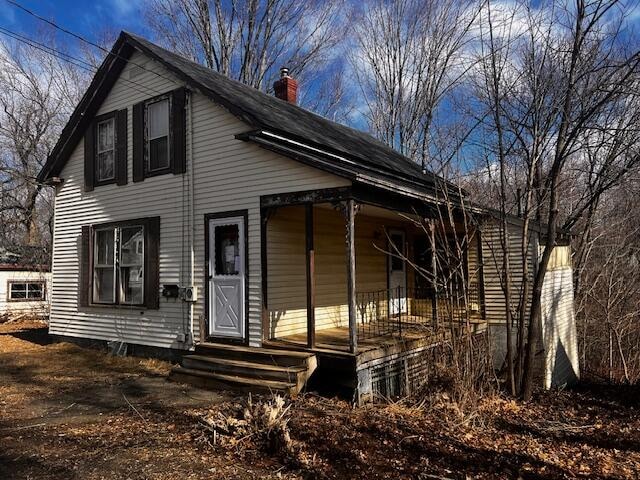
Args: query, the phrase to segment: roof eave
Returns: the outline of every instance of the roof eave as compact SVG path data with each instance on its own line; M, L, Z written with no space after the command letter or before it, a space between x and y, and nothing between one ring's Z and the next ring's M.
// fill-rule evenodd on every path
M83 134L89 120L93 118L102 103L101 99L108 94L133 50L124 31L117 40L111 50L98 69L85 93L73 112L62 132L57 142L37 176L37 181L43 183L60 173L62 168Z

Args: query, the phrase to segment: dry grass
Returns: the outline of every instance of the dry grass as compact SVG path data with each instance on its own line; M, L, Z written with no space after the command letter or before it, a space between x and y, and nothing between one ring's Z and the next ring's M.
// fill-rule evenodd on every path
M213 450L195 441L194 425L185 412L196 407L210 406L230 399L229 395L193 389L165 380L171 366L168 362L130 357L115 357L98 350L86 349L67 343L49 344L44 324L37 322L0 324L0 479L121 479L226 479L282 478L275 473L282 466L267 457L244 461L230 458L226 450Z
M591 385L581 390L539 393L533 402L526 404L497 396L480 398L475 408L482 421L465 421L470 411L455 404L457 400L442 387L437 395L425 391L425 400L354 409L348 402L306 394L293 400L225 395L205 392L166 382L167 363L130 358L118 358L67 344L38 344L38 337L27 339L40 325L0 325L0 478L5 479L237 479L271 478L378 479L464 478L494 479L637 478L640 470L640 391L631 387L611 388ZM213 439L213 430L199 424L205 418L221 421L218 433L227 437Z

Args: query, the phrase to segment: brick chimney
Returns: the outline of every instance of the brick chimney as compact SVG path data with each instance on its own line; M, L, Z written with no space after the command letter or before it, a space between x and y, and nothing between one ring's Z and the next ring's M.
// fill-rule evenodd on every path
M298 85L296 80L289 76L289 69L283 66L280 71L282 77L274 83L274 88L275 96L290 103L297 104L297 89Z

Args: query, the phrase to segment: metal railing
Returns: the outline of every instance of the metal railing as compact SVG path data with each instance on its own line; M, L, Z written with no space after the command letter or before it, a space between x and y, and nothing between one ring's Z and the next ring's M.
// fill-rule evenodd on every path
M357 334L359 341L382 336L397 336L402 337L407 330L426 329L436 330L441 322L455 322L460 323L468 319L470 313L479 311L477 285L469 285L465 302L465 295L449 292L445 295L441 294L436 295L433 289L421 289L400 287L367 292L356 292L357 322Z

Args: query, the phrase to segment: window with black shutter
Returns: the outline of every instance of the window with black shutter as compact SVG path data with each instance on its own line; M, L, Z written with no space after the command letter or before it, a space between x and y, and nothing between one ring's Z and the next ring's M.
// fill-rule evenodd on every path
M108 223L83 227L81 243L81 271L79 287L79 303L84 306L94 305L99 306L130 306L157 309L159 304L159 281L158 260L160 225L159 217L139 219Z
M133 160L134 182L141 182L145 178L169 173L180 174L186 172L186 114L185 110L186 100L186 91L183 87L166 94L160 95L134 105L133 110L133 134L134 150Z
M115 111L96 117L85 133L85 191L91 191L97 186L116 183L121 186L127 183L127 109L119 111Z

